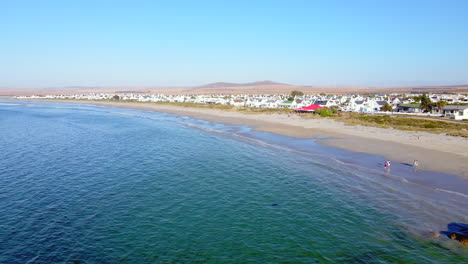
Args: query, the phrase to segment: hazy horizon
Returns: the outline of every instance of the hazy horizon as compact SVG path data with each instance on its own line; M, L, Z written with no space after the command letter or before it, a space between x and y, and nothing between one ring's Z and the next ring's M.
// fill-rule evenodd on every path
M142 87L146 86L169 87L194 87L216 82L246 83L265 80L301 86L421 86L468 85L468 1L401 1L381 2L369 1L254 1L238 1L231 3L212 1L180 1L172 3L98 1L63 2L59 1L19 1L3 3L0 27L4 40L0 44L2 55L0 88L60 88L73 86L90 87Z
M53 86L15 86L0 86L0 89L56 89L79 88L136 88L140 89L149 88L173 89L180 88L194 88L207 86L212 85L219 83L223 83L236 85L243 86L248 86L248 84L253 84L258 82L269 81L274 83L270 85L278 85L304 87L373 87L379 88L392 87L433 87L468 86L468 82L466 83L458 83L448 84L442 83L438 84L418 83L402 85L348 85L344 84L326 85L301 84L277 82L270 80L254 80L247 82L240 82L218 81L193 85L122 85L75 85ZM269 84L261 84L259 85L251 85L254 86L265 86ZM225 85L225 87L231 87L233 86Z

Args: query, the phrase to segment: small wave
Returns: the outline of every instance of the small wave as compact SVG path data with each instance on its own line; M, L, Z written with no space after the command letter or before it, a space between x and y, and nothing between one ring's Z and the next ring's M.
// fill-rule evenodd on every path
M108 113L120 115L129 116L137 116L139 115L127 113L115 112L108 112Z
M180 121L176 121L176 123L182 124L187 126L190 127L210 132L219 133L225 133L227 134L228 132L220 130L213 129L197 125L196 125L192 123L184 122Z
M116 112L109 112L105 111L108 113L117 115L126 116L132 117L145 119L157 121L159 120L163 120L160 118L158 118L146 116L135 114L126 113Z
M448 190L443 189L439 188L433 188L433 190L447 193L458 195L463 197L468 198L468 195L466 194L461 193L459 192Z

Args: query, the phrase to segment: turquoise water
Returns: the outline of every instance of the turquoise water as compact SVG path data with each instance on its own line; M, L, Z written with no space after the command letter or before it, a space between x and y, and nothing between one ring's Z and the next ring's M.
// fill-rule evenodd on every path
M5 101L0 103L0 263L460 263L467 262L467 248L447 238L428 238L427 232L444 230L449 222L468 222L468 197L462 194L443 191L408 182L405 178L329 157L317 146L318 153L301 151L283 142L282 146L243 127L231 127L166 114L81 105ZM314 145L309 141L303 141L304 145ZM301 144L291 139L291 145Z

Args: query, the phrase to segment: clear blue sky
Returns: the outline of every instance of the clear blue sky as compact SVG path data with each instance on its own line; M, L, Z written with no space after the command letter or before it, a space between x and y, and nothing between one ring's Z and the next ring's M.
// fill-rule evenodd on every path
M272 1L129 1L46 1L2 0L0 6L0 87L47 87L54 86L155 85L172 86L198 85L217 81L242 82L265 80L307 85L392 85L441 84L468 84L468 1L426 0L312 1Z

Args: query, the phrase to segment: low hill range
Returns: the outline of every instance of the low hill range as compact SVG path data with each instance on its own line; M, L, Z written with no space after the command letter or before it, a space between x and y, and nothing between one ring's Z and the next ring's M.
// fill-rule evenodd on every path
M260 81L248 83L237 83L221 82L217 82L204 85L200 86L193 87L194 89L213 88L217 88L236 87L244 87L249 86L247 87L258 86L262 86L269 85L273 86L282 85L290 85L288 84L281 83L265 80L267 81Z
M267 80L245 83L217 82L198 86L186 87L141 86L76 86L41 88L0 88L0 96L24 95L69 94L104 93L133 93L152 94L156 93L175 94L288 94L294 90L298 90L308 94L316 94L320 93L333 94L347 94L354 93L359 94L382 93L421 93L425 92L432 93L468 93L468 84L464 85L448 85L394 86L323 86L297 85L281 83Z

